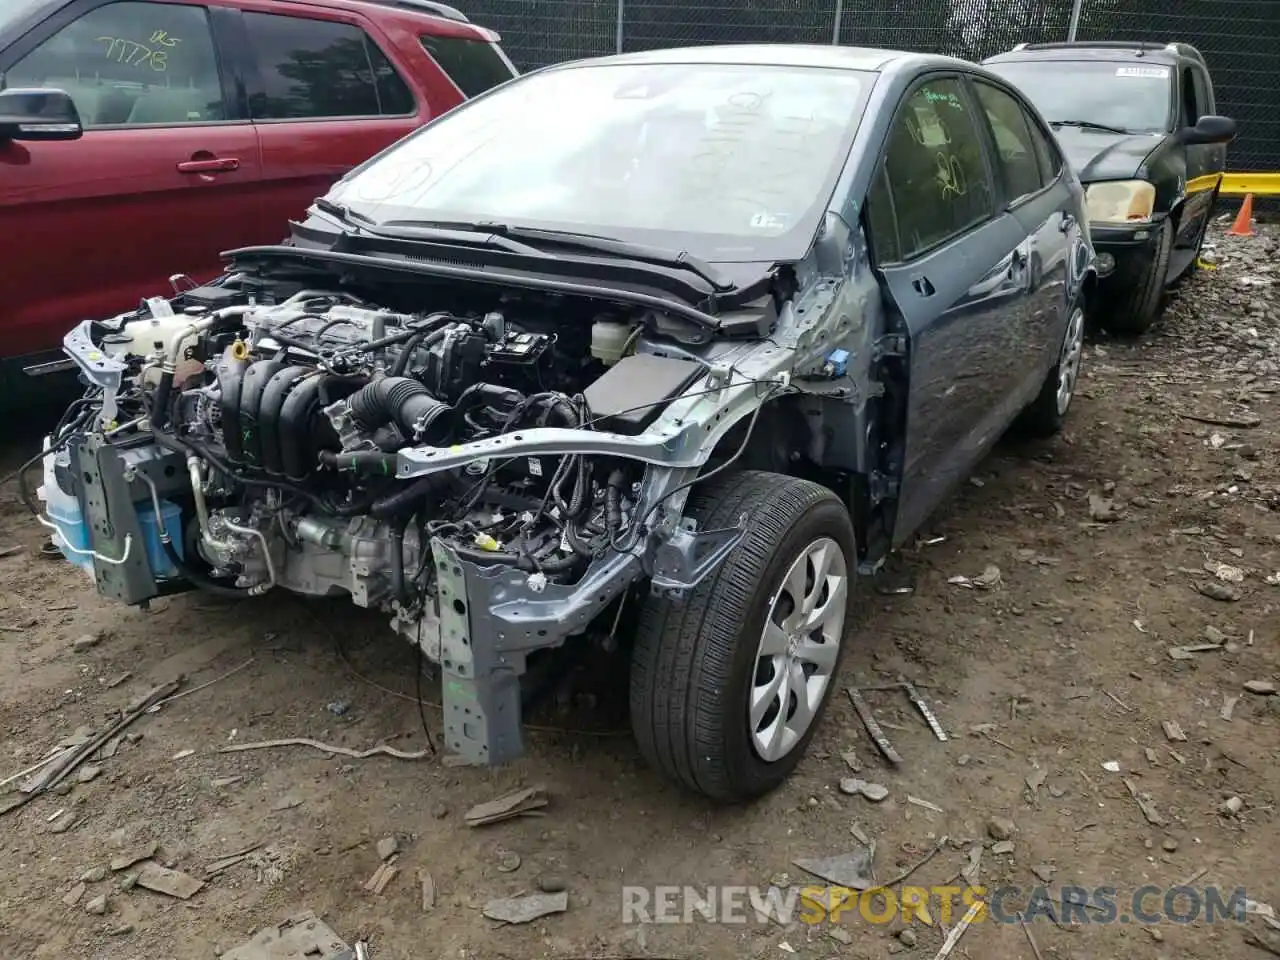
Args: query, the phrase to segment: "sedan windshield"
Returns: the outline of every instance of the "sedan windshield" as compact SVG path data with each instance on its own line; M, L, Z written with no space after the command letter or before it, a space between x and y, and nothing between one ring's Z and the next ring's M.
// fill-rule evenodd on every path
M43 5L43 0L0 0L0 36L4 33L6 29L16 24L27 17L39 6Z
M354 171L331 191L328 198L380 224L416 222L496 223L572 231L673 248L719 262L788 260L802 256L813 238L841 170L875 75L834 69L728 64L618 64L553 69L527 76L457 108Z
M1050 123L1088 123L1131 133L1154 133L1168 131L1172 98L1172 75L1170 67L1130 60L1126 61L1032 61L989 64L988 69L1019 87Z

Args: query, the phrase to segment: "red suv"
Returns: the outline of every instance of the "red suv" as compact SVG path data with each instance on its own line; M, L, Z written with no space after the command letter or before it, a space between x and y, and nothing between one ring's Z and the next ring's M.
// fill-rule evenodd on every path
M63 332L80 319L106 317L137 306L171 271L196 269L195 280L206 280L220 273L219 252L239 246L278 241L294 218L348 170L451 107L517 75L494 34L471 23L456 9L427 0L0 0L0 397L32 383L15 372L55 356Z

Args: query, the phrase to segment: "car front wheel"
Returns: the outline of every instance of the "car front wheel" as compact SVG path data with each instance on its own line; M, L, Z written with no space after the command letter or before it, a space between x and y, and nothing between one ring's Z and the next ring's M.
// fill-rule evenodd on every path
M801 760L834 687L856 559L852 521L842 501L824 486L777 474L744 470L696 491L689 510L701 529L732 527L743 513L748 516L747 534L723 564L681 602L651 595L642 608L632 659L630 690L632 726L641 751L649 763L683 785L720 802L742 802L759 797L781 784Z

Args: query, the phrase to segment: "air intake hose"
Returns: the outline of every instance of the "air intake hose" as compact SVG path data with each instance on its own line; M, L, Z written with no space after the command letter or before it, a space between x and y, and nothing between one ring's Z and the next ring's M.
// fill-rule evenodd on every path
M410 483L395 493L387 495L375 501L370 508L371 515L380 520L403 515L419 507L428 498L435 500L453 483L452 479L446 472L426 475Z
M388 376L370 383L353 394L348 401L348 407L353 418L362 429L371 432L389 423L395 423L406 436L430 443L443 439L450 423L451 407L430 394L421 383L408 377Z

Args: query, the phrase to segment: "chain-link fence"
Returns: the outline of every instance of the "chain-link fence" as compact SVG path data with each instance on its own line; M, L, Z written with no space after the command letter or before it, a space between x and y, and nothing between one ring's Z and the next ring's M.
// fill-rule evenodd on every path
M468 0L464 7L473 19L500 32L509 55L524 70L570 59L653 48L714 43L773 42L836 43L945 53L975 60L1007 49L1019 42L1061 41L1070 35L1074 0L706 0ZM1213 77L1219 112L1238 119L1242 132L1229 151L1232 170L1280 171L1280 0L1082 0L1077 27L1078 40L1120 39L1147 42L1178 41L1195 45L1205 56Z

